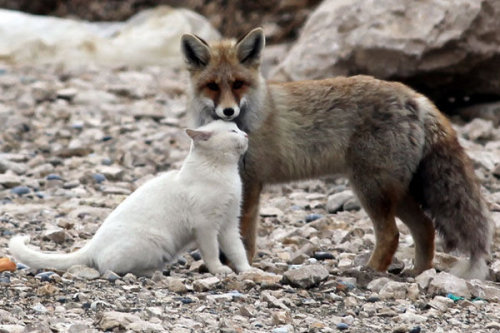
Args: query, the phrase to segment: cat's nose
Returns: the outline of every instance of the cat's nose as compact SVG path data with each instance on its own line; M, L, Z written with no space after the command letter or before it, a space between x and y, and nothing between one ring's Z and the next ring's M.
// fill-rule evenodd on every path
M224 109L223 110L223 114L228 117L234 115L234 109L232 108L226 108Z

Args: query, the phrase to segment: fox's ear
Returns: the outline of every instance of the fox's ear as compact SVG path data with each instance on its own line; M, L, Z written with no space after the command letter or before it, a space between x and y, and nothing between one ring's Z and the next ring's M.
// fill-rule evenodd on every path
M261 52L265 45L265 38L264 33L262 28L256 28L251 31L240 40L238 42L236 46L237 50L237 55L240 63L245 64L258 64L260 60L260 56Z
M205 141L209 140L212 135L212 132L195 130L191 129L186 129L185 131L188 136L194 141Z
M184 34L181 39L181 48L184 58L185 62L191 67L205 67L208 63L210 59L210 49L208 45L204 40L197 36L190 34Z

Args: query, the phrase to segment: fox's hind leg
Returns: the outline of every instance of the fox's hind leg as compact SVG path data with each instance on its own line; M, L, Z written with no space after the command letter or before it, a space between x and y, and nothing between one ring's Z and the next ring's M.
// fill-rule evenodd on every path
M373 224L376 240L375 248L372 253L367 265L372 268L378 271L386 271L391 263L398 246L399 238L399 233L396 225L395 218L396 205L394 197L389 192L380 190L378 181L368 176L356 179L351 179L351 183L363 207L369 216Z
M398 205L396 214L409 228L415 243L415 261L413 271L414 274L418 274L433 267L434 247L435 231L433 223L430 218L426 216L416 201L408 194Z
M245 180L244 185L242 212L240 220L240 230L247 254L248 261L251 265L256 249L256 243L258 222L259 206L260 195L262 190L262 184L251 180Z

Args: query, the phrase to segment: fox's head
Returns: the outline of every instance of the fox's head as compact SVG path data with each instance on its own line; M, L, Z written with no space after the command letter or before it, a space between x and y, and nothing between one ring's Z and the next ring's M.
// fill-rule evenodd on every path
M257 116L248 114L255 109L260 108L265 90L265 84L260 71L260 56L265 44L264 32L260 27L250 32L239 41L231 40L223 40L209 44L199 37L191 34L182 35L181 44L182 52L190 74L192 89L191 112L196 112L197 125L202 125L214 119L219 119L236 122L242 130L249 131L253 129L251 124L256 123L251 118Z

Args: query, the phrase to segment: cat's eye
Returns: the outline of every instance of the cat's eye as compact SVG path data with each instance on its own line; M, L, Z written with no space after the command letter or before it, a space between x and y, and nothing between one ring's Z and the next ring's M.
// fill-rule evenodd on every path
M236 133L238 132L235 130L231 130L231 132Z
M211 82L206 85L208 89L212 90L213 91L219 91L219 87L215 82Z
M238 89L242 88L242 87L244 84L245 83L241 80L237 80L233 82L233 89L237 90Z

